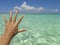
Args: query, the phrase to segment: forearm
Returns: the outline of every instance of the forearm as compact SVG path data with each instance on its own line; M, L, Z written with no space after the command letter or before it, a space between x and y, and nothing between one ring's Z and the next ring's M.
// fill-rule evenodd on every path
M3 35L0 39L0 45L9 45L11 40L12 40L12 39L17 33L25 31L26 30L18 30L18 26L19 24L22 20L24 16L20 16L22 17L17 21L16 20L18 12L17 10L13 20L12 19L12 11L10 11L10 17L9 21L7 21L5 16L4 15L4 19L6 26L6 27L5 31Z
M6 34L5 34L1 37L0 44L1 45L9 45L11 40L12 40L13 36Z

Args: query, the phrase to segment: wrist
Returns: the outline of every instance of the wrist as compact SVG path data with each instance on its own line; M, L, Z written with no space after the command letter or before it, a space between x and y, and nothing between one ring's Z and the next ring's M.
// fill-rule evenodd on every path
M9 34L4 34L1 38L1 40L0 44L3 45L9 45L10 41L12 40L12 36L8 35Z

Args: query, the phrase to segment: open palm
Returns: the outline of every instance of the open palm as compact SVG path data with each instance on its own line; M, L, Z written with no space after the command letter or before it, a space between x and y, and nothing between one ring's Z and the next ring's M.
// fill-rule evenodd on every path
M16 34L20 32L24 32L25 30L26 29L22 29L18 30L18 26L19 24L22 20L24 16L22 15L18 21L16 21L17 15L18 15L18 11L17 10L13 20L12 19L12 11L10 11L10 17L8 21L7 21L5 16L3 16L5 23L6 26L4 34L0 37L0 45L9 45L12 39Z
M17 10L13 20L12 19L12 11L10 11L10 17L9 21L7 21L5 15L4 17L3 15L6 26L5 33L7 32L7 34L12 36L20 32L26 31L24 30L26 29L18 30L18 25L22 20L24 16L22 15L18 21L16 21L17 15L18 15L18 11Z

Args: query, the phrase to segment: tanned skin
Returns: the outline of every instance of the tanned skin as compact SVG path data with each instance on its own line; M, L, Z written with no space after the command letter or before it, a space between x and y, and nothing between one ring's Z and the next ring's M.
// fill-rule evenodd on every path
M22 15L18 21L16 21L17 15L18 15L18 11L16 9L16 14L14 15L14 19L12 21L12 11L10 11L10 16L8 21L7 21L5 16L3 16L5 23L6 27L4 33L0 38L0 45L9 45L12 39L17 33L27 31L24 29L20 29L19 31L18 26L19 24L22 20L24 16Z

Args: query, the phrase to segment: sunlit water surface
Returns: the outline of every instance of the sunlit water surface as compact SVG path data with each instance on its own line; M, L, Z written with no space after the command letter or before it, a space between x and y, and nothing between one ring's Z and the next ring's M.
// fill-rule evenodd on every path
M10 44L11 45L60 45L60 14L24 14L25 17L24 18L20 24L19 25L19 29L25 28L26 30L26 32L18 33L12 40ZM3 14L0 14L0 35L2 35L3 34L5 29L5 25L4 21L2 17ZM5 14L6 18L9 19L9 14ZM19 17L20 18L21 15L20 13L17 18L17 22ZM14 15L13 14L13 16L14 16Z

